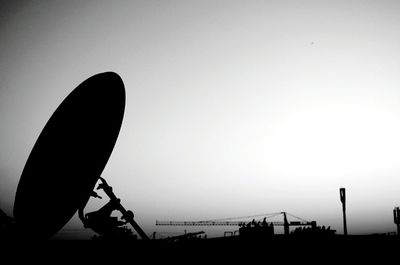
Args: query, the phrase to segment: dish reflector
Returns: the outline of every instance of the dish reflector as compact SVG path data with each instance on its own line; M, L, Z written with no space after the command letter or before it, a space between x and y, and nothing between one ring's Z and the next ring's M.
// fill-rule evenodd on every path
M70 93L55 111L43 129L30 154L23 170L17 189L14 207L14 216L16 224L21 231L29 237L48 238L61 229L73 216L78 209L86 204L111 154L117 139L123 119L125 104L125 88L122 80L116 73L107 72L95 75L86 80Z

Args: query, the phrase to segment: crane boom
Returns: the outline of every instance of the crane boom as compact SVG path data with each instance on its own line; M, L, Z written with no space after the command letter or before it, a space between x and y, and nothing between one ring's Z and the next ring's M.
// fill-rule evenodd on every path
M245 225L249 222L239 221L158 221L157 219L156 224L158 226L236 226ZM291 222L287 222L289 226L312 226L314 222L300 222L295 221ZM272 224L276 226L285 226L285 222L269 222L269 224Z
M156 226L246 226L250 222L240 221L225 221L221 220L197 221L156 221ZM268 222L268 224L272 224L274 226L284 226L284 234L287 235L289 234L289 226L307 226L316 227L316 222L314 221L309 222L309 221L303 219L293 215L286 212L280 212L283 216L284 220L283 222L278 222L274 221L272 222ZM286 215L290 215L302 221L293 221L289 222ZM274 213L273 216L277 216ZM265 221L265 216L263 223ZM255 220L253 219L251 223Z

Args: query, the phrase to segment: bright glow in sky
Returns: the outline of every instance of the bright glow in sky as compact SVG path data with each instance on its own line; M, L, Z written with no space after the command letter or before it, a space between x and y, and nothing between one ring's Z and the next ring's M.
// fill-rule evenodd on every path
M400 22L398 1L26 1L22 3L1 3L0 8L0 179L0 207L11 215L17 183L29 154L42 128L61 101L82 81L94 74L107 71L117 72L124 81L127 93L125 118L115 149L103 174L127 208L132 209L138 222L148 234L160 229L154 225L156 220L201 220L285 211L333 228L342 234L342 222L339 187L347 187L348 231L355 234L395 231L391 210L400 203ZM81 225L75 217L66 227L80 229ZM105 202L93 201L87 208L93 210Z

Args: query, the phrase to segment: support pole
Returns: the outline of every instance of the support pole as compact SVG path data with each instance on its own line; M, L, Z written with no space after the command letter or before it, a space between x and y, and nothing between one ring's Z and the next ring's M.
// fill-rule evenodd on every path
M282 213L284 217L284 235L289 235L289 221L288 223L286 212L282 212Z
M346 199L345 188L340 188L340 199L342 204L343 216L343 223L344 231L344 235L347 235L347 231L346 214Z
M399 207L395 207L393 211L394 219L394 223L396 224L397 228L397 235L400 236L400 209Z

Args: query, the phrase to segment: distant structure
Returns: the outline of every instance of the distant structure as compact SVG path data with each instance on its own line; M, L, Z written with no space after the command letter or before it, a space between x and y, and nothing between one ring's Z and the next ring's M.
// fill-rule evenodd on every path
M393 211L394 219L394 223L396 224L397 228L397 233L399 237L400 235L400 209L399 207L395 207Z
M317 229L316 221L308 221L304 219L298 217L286 212L278 212L280 213L275 213L242 217L223 218L218 220L198 221L156 221L156 226L240 226L238 231L240 236L251 237L262 235L263 236L267 236L274 235L274 226L284 226L284 235L290 235L289 226L295 226L310 227L313 229ZM278 215L283 215L284 222L268 222L267 224L266 218L270 218ZM259 217L264 216L263 221L254 219L250 222L240 221L225 221L227 220ZM287 218L287 214L301 221L293 221L289 222Z
M345 188L340 188L340 199L342 204L343 216L343 223L344 231L344 235L347 235L347 231L346 214L346 199Z

